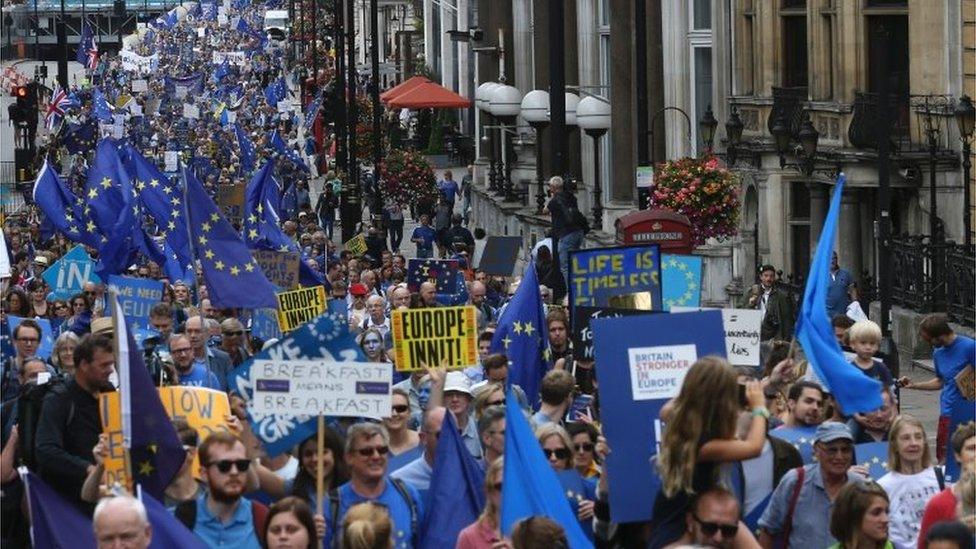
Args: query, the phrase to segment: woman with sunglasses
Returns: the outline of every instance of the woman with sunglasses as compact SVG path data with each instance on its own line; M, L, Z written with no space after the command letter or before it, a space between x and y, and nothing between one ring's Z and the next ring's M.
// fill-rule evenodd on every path
M486 496L486 504L483 511L476 521L463 529L460 533L457 540L456 549L493 549L501 542L503 538L500 532L500 513L504 458L498 458L488 468L485 475L484 489Z
M889 502L888 495L884 488L874 482L850 482L842 488L835 499L830 522L830 534L839 541L828 549L894 549L892 542L888 540L889 524L889 516L888 512Z
M555 471L569 502L571 508L576 515L582 530L592 542L594 536L593 525L595 502L597 498L597 482L593 479L585 479L573 466L572 441L564 428L555 423L547 423L536 429L536 436L550 465Z
M71 307L71 316L66 322L67 327L73 327L77 325L86 325L90 324L91 318L91 303L87 295L80 292L71 297L69 302Z
M500 383L494 382L488 382L477 389L476 394L472 402L472 407L474 411L474 419L479 420L487 407L497 405L505 406L506 398L504 386Z
M598 441L599 433L593 425L580 422L572 422L565 426L572 440L573 458L573 464L575 468L584 478L595 479L601 476L601 469L596 451L596 445Z
M390 440L389 445L390 452L387 472L391 473L420 457L424 451L420 445L419 434L409 428L411 418L408 393L404 390L399 388L393 388L391 397L392 409L389 417L383 418L382 422L389 433Z
M300 498L313 508L317 508L316 495L316 485L318 461L317 442L317 435L313 435L302 442L296 450L300 465L297 473L293 480L285 480L255 459L254 465L260 482L260 488L273 499L291 496ZM332 488L340 486L348 480L348 472L343 456L343 440L335 430L327 426L325 430L325 446L322 460L325 494Z
M320 546L325 532L325 520L320 515L314 516L308 503L299 497L289 496L271 505L267 517L265 537L261 545L266 549L312 549Z

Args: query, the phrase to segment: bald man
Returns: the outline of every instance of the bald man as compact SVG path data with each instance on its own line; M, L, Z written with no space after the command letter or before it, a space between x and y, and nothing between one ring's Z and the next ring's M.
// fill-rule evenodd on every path
M214 374L220 384L220 389L224 391L228 389L227 380L229 372L233 369L233 363L229 354L221 350L207 345L208 335L203 328L201 316L193 316L186 321L184 331L190 342L193 349L195 364L198 364Z
M394 472L389 476L401 480L417 489L420 494L426 509L427 503L427 496L429 491L433 465L436 454L439 437L444 419L447 412L446 408L440 406L429 409L424 415L421 431L419 435L420 445L425 449L421 456Z
M419 294L422 307L436 307L440 306L436 299L436 285L432 282L425 282L421 284Z
M101 499L94 512L93 525L96 542L99 549L117 548L134 549L144 549L149 547L152 539L152 527L148 520L147 512L142 502L130 496L118 496Z

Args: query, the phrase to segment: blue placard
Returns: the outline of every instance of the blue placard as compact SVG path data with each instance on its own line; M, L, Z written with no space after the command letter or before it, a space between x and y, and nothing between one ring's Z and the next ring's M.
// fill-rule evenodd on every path
M661 409L667 401L677 395L686 372L697 358L709 355L725 357L725 340L721 314L718 310L677 315L655 314L616 318L594 319L592 323L596 359L600 373L599 392L604 433L613 451L606 462L610 487L611 518L615 523L649 520L660 481L651 464L651 458L656 454L663 427L658 418Z
M976 406L973 401L967 400L960 398L953 406L951 410L949 429L946 444L946 459L945 472L946 480L950 482L957 481L960 473L960 468L959 464L956 460L951 444L951 436L959 425L976 420ZM948 383L954 383L954 380L949 380Z
M261 308L252 310L251 323L251 335L265 341L272 339L280 339L282 335L277 318L277 310L269 308Z
M662 295L663 309L669 312L672 306L689 307L699 307L701 303L702 258L697 256L663 254L661 261L662 285Z
M571 252L569 263L569 295L571 304L599 307L611 307L610 298L615 296L649 292L651 299L651 310L661 310L661 269L658 245L640 246L584 249Z
M888 454L889 442L869 442L855 445L854 464L867 467L871 479L876 481L889 472Z
M51 289L51 299L70 299L73 295L82 292L85 282L101 283L101 279L95 274L95 263L82 246L77 245L42 273L42 277L48 284Z
M115 291L120 305L130 327L135 331L143 331L149 328L150 324L149 320L152 307L162 301L163 291L163 282L150 279L111 275L108 279L109 288Z
M52 326L49 320L45 319L35 318L34 320L42 329L41 340L36 355L44 359L48 359L53 351L54 347L54 334ZM13 339L13 335L16 328L24 319L16 316L7 315L11 340Z
M774 429L769 432L770 435L790 443L800 452L804 464L809 464L813 462L813 444L816 427L813 426L809 427L782 427Z

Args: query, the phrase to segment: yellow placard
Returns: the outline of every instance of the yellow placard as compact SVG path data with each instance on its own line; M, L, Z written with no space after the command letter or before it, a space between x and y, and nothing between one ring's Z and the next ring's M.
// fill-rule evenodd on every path
M399 310L394 311L392 315L392 333L397 371L410 371L423 369L423 364L430 367L443 366L452 369L471 367L477 365L477 334L476 311L475 306L462 306Z
M360 255L365 254L368 248L364 234L359 234L352 238L344 244L344 249L355 255Z
M277 293L279 326L282 332L287 332L325 313L327 309L326 295L324 286L319 286L302 288L295 290Z
M210 434L217 431L227 431L225 417L231 413L228 397L225 392L204 388L184 386L159 387L159 393L165 409L170 418L182 418L197 431L200 443ZM102 433L108 435L109 455L105 462L106 476L105 483L111 486L116 482L124 486L130 486L130 480L127 475L126 456L123 445L120 394L116 392L100 394L99 404ZM194 475L199 469L199 462L197 458L193 465Z

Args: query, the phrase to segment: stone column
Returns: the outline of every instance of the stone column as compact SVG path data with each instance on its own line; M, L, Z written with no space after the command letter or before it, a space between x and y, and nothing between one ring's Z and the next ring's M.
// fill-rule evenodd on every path
M862 251L861 222L859 211L859 188L846 188L841 200L841 207L838 230L839 241L837 248L841 267L848 270L858 281L864 266L864 259Z
M434 43L438 38L435 34L435 27L434 20L436 7L432 0L423 0L423 21L424 43L424 59L426 64L434 68L434 54L435 50ZM413 59L407 60L412 66Z
M821 233L826 213L828 195L826 187L822 184L815 181L811 181L806 184L810 194L810 250L811 254L815 252Z
M452 3L445 1L441 1L439 13L441 23L439 31L440 48L441 84L446 88L456 91L458 90L457 81L458 76L455 67L455 54L454 43L447 31L456 29L457 14Z
M633 201L636 193L634 179L637 161L636 148L636 130L635 115L637 111L635 96L634 65L634 13L633 2L610 3L610 84L613 91L613 98L611 102L611 125L608 137L610 141L610 158L606 159L614 168L615 177L610 179L607 200L620 201Z

